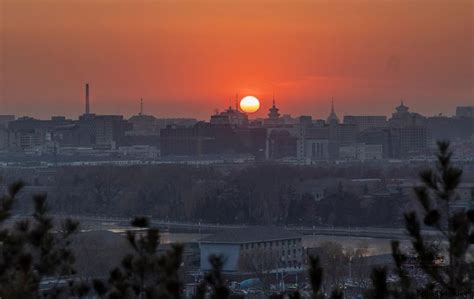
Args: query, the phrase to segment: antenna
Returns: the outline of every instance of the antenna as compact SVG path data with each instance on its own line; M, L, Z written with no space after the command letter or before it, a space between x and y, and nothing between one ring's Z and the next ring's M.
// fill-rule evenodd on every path
M143 115L143 98L141 98L140 101L140 113L139 114L140 116Z

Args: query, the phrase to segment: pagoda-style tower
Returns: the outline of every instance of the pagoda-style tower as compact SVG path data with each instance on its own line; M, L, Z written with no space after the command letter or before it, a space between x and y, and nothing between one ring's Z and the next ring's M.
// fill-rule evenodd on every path
M276 107L275 102L275 98L273 98L273 104L271 108L269 109L268 118L270 120L274 121L278 121L280 116L279 109Z

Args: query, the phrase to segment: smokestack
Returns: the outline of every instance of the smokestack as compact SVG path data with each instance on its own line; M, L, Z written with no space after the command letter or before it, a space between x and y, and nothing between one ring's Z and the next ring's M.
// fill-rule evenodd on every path
M85 88L85 114L90 114L90 108L89 91L89 85L90 84L86 83Z

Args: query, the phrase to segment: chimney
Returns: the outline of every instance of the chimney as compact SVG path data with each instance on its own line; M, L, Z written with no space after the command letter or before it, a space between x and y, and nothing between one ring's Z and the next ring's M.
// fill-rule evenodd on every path
M89 85L90 84L86 83L85 88L85 114L90 114L90 108L89 91Z

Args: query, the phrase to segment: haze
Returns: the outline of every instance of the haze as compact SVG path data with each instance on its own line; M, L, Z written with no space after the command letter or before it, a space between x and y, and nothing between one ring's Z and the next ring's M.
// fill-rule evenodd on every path
M47 117L51 115L77 116L83 112L83 84L88 81L91 85L92 110L97 113L133 115L138 112L140 96L145 99L146 113L161 116L190 116L206 118L217 108L224 109L236 93L254 95L262 99L262 108L256 116L266 115L274 91L282 113L309 114L318 117L326 116L330 108L330 98L334 96L338 113L368 114L389 114L402 98L414 110L429 115L440 113L453 114L452 107L474 103L474 60L474 1L296 1L292 0L256 1L219 1L215 0L183 1L108 0L66 1L1 0L1 107L2 113Z

